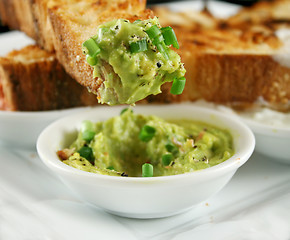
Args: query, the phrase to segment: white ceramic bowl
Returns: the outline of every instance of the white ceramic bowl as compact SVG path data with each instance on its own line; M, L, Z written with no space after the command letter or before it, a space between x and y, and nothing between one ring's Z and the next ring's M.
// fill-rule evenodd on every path
M71 108L73 109L57 110L53 111L23 112L0 111L0 143L3 145L8 145L10 146L35 149L36 143L37 138L43 129L49 124L57 119L73 113L81 111L88 108Z
M255 136L256 140L256 144L255 151L267 156L276 161L284 163L290 164L290 128L285 127L277 125L278 126L272 126L247 118L240 116L243 121L248 125L253 132Z
M134 108L134 112L147 115L152 114L159 116L166 119L192 119L206 122L213 125L229 129L233 136L234 140L235 153L233 157L222 163L213 167L195 172L178 175L146 178L128 177L120 177L101 175L82 171L68 166L60 161L57 156L56 151L68 146L76 136L78 130L82 121L86 119L93 121L102 121L119 114L122 108L120 107L99 107L92 110L73 115L59 120L48 126L40 135L37 142L37 149L40 157L45 164L62 179L64 183L77 193L79 197L85 201L102 208L109 212L122 216L137 218L153 218L169 216L180 213L200 203L219 191L224 187L234 174L238 168L242 166L249 158L254 150L255 140L253 134L247 126L235 118L226 116L214 110L186 105L166 105L161 106L138 106Z

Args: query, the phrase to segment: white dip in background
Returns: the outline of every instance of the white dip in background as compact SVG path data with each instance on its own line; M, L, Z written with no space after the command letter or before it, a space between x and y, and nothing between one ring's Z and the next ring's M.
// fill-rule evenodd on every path
M257 108L249 110L241 111L234 111L232 108L221 105L216 104L207 102L203 100L199 100L199 101L194 102L194 104L200 106L215 109L221 112L223 112L227 114L232 114L242 118L252 120L259 123L273 127L278 128L280 127L285 128L289 128L290 130L290 113L284 113L276 111L266 108Z
M272 126L273 127L278 127L289 128L290 130L290 113L284 113L265 108L251 110L240 112L237 114L241 116L248 119L254 120L260 123Z

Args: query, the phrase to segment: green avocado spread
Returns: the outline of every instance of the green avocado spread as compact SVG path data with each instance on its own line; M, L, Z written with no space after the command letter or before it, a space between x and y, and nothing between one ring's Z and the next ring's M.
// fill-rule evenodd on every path
M180 174L208 168L223 162L232 156L234 152L232 136L227 130L218 128L204 123L185 119L181 120L164 120L156 116L145 116L140 114L136 114L130 109L123 112L118 116L112 118L106 121L94 123L85 120L87 128L80 131L76 139L69 148L59 151L58 154L63 162L68 165L84 171L113 176L142 177L142 166L148 162L153 168L153 176L163 176Z
M161 92L160 88L163 83L167 82L171 82L175 79L181 79L185 74L185 70L179 55L170 46L179 47L177 41L171 40L172 36L176 37L174 32L170 35L166 33L167 28L161 28L157 18L155 18L142 21L138 20L132 23L128 20L120 19L105 23L99 26L97 30L97 34L83 44L84 52L87 56L87 60L90 65L94 67L94 76L103 80L96 93L99 102L111 105L124 104L132 104L152 94L156 95Z

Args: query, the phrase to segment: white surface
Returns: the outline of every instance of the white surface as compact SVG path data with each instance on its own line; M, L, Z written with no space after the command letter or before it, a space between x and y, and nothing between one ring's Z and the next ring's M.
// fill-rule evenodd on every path
M18 240L27 239L51 239L55 240L90 239L150 239L154 240L181 239L232 239L263 240L271 239L286 240L290 238L289 226L290 218L290 166L279 164L257 154L253 156L245 165L241 167L233 178L225 188L215 196L191 210L183 214L168 218L151 220L135 220L115 216L79 201L68 188L45 167L35 152L26 151L9 148L0 148L1 155L0 160L0 239Z
M167 240L171 239L182 240L202 239L213 240L226 239L233 240L290 240L290 165L285 165L275 162L273 158L268 158L255 153L246 164L241 167L226 187L216 195L192 210L180 215L163 219L147 220L128 219L114 216L96 208L79 201L67 187L46 168L34 151L21 150L13 146L5 147L0 147L0 240L53 240L106 239L113 240L126 239L143 240L147 239L158 240ZM0 36L0 51L1 55L8 52L7 45L3 45ZM20 42L16 41L12 47L19 46Z
M134 111L136 114L155 115L165 119L190 119L207 123L222 128L228 129L233 137L233 145L236 153L226 161L215 166L203 170L180 175L148 178L122 177L116 177L100 175L82 171L68 166L60 161L56 154L58 150L68 147L76 138L76 131L80 129L81 123L85 120L96 122L104 121L114 116L118 116L124 107L97 107L89 111L84 111L80 114L74 114L63 118L49 125L40 135L37 142L37 150L40 157L47 166L54 172L61 177L62 180L83 199L88 202L121 216L140 218L154 218L158 217L171 216L184 211L200 203L219 191L226 185L238 168L242 166L249 158L253 151L255 144L254 136L248 127L235 117L231 116L227 116L217 111L185 104L171 104L173 105L135 106Z

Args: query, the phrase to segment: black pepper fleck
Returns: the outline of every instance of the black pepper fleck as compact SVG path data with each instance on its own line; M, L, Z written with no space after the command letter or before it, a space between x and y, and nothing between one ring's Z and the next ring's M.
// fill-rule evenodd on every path
M160 62L157 62L157 67L160 68L162 66Z
M173 160L170 164L170 166L173 166L175 163Z

